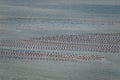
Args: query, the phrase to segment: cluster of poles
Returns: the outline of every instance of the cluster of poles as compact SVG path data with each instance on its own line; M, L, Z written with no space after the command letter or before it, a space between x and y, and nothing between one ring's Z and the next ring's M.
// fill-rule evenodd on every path
M55 50L70 51L84 51L99 52L106 52L115 53L119 53L120 46L116 44L117 45L107 44L92 44L82 43L78 44L68 43L51 42L40 41L26 40L18 40L16 41L12 40L12 42L7 41L3 41L6 43L1 43L0 41L0 46L5 47L14 47L19 48L34 49L49 50Z
M120 33L81 33L83 34L75 35L65 35L47 36L42 36L37 38L33 38L24 40L0 40L0 56L2 57L6 57L20 59L25 59L46 60L71 61L91 60L100 60L104 58L103 56L94 54L95 55L82 55L84 54L75 55L74 51L81 52L92 52L109 53L119 53L120 49ZM67 51L71 51L74 53L70 54L66 54ZM52 52L49 52L50 51Z
M120 45L120 40L119 42L120 38L120 34L116 33L117 34L113 33L115 34L105 34L101 33L91 34L93 33L89 34L85 33L84 34L76 35L61 35L57 36L59 35L55 36L44 36L37 38L32 38L32 40L47 41L56 41L57 43L57 41L65 43L77 43L77 44L81 43L85 43L94 44L92 43L99 44L118 44L119 43Z
M120 47L120 35L118 34L115 35L111 34L87 34L89 35L85 34L80 34L82 35L68 35L56 36L48 37L50 36L46 36L42 37L44 36L38 38L34 38L27 40L1 40L0 42L0 46L13 47L22 48L31 49L35 49L50 50L54 50L71 51L83 51L100 52L115 53L119 53Z
M91 60L91 61L96 60L100 60L104 59L104 56L96 54L92 55L78 54L72 53L74 54L70 53L66 53L54 52L47 52L37 51L23 50L18 50L10 49L6 49L2 48L4 49L0 49L0 57L9 58L17 59L32 60L49 60L64 61L71 61L75 62L84 61L82 60L86 61Z

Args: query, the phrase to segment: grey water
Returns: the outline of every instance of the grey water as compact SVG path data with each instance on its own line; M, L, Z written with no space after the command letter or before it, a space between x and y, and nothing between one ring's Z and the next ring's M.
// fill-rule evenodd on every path
M27 39L34 37L39 37L45 35L49 36L56 35L72 34L89 33L119 33L120 31L120 1L118 0L100 0L102 1L96 0L45 0L0 0L0 40L4 40ZM0 80L120 80L120 54L109 54L103 53L106 58L106 59L102 61L88 62L75 63L73 62L66 62L46 61L26 61L22 60L6 59L0 58Z

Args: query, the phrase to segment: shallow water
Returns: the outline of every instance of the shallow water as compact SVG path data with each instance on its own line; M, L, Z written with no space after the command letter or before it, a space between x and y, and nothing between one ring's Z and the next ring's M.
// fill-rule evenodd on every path
M46 0L33 0L35 1L30 0L24 1L26 0L0 0L0 40L24 40L42 36L47 36L66 35L77 35L83 33L119 33L120 31L120 2L119 0L115 0L114 2L111 0L97 1L99 0L93 1L95 0L74 0L76 1L68 0L50 0L52 1ZM41 60L30 60L16 59L6 58L0 57L0 80L119 80L120 78L120 53L101 53L85 51L84 52L74 51L65 51L71 53L94 54L99 54L103 55L106 59L95 61L83 61L77 62L63 61ZM0 49L5 48L0 46ZM64 50L59 52L64 53ZM12 48L8 47L6 48L10 49ZM19 50L21 49L19 48L15 48Z

